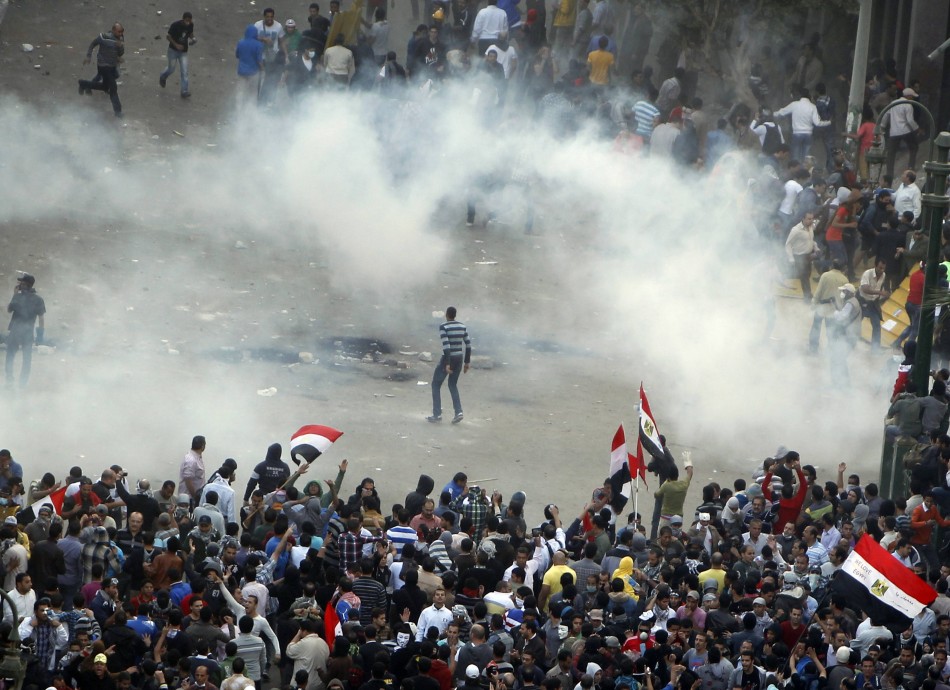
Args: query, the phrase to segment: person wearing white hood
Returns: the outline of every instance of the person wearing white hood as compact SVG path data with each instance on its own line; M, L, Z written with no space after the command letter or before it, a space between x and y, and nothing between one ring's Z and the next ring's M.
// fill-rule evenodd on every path
M593 688L599 688L603 675L603 670L599 665L593 662L589 662L584 673L590 676L594 682Z
M726 532L731 535L741 533L741 529L743 525L743 517L739 499L736 496L730 497L722 511L721 518Z

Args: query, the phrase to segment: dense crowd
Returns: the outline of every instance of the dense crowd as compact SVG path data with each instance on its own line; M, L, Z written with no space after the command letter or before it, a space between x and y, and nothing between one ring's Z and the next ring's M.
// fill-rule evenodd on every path
M10 515L0 528L0 556L12 605L5 603L0 640L18 627L29 668L27 685L38 688L236 690L267 687L428 690L516 690L540 685L550 690L769 690L936 689L947 683L950 600L945 553L935 547L935 527L950 525L935 503L950 457L950 438L934 433L932 445L922 445L910 497L890 500L839 464L835 480L819 482L815 469L784 447L730 487L708 483L697 506L686 504L694 467L685 452L682 472L666 444L650 465L654 513L649 524L630 512L607 480L569 510L548 503L538 526L525 523L525 494L490 493L458 472L441 488L425 473L402 502L384 505L374 477L348 482L346 459L332 479L313 476L329 464L288 466L275 443L244 483L232 458L207 474L204 437L195 437L176 478L153 490L146 479L129 488L127 473L119 465L103 470L95 482L75 466L62 483L48 474L23 492L23 469L8 451L0 451L0 495ZM858 538L869 533L907 568L934 584L940 596L902 631L876 625L829 586Z

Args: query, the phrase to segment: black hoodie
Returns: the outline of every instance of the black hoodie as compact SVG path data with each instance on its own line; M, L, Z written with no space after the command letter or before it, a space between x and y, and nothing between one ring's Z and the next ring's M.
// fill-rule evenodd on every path
M423 506L426 500L432 492L434 487L434 480L428 475L422 474L419 478L416 489L407 495L405 501L405 508L414 516L420 514Z
M282 448L280 444L274 443L269 446L264 461L256 465L249 478L244 498L245 502L249 500L251 495L257 486L265 495L274 491L282 485L289 477L291 473L288 465L280 459Z

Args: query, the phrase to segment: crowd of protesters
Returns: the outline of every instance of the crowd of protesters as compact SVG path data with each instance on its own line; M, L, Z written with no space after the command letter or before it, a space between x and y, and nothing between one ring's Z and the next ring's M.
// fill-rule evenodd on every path
M840 464L835 479L820 481L814 468L783 447L733 486L703 485L700 499L687 502L693 475L692 459L684 452L681 468L667 446L650 461L652 502L641 492L640 505L656 504L652 522L628 511L609 479L578 496L575 507L530 506L545 519L529 526L523 492L505 498L457 473L441 488L425 473L403 501L390 503L383 477L349 481L345 459L330 479L324 461L291 469L274 443L245 484L233 459L208 473L205 438L195 437L177 476L153 490L148 481L131 482L121 466L106 467L94 480L76 466L61 483L48 473L23 492L23 468L8 451L0 451L0 495L10 515L0 528L0 556L12 605L5 604L0 640L17 627L29 665L28 687L83 690L293 688L359 690L516 690L540 686L550 690L856 690L860 688L935 690L947 684L950 629L949 565L935 541L936 527L949 525L934 500L945 497L950 438L935 432L932 444L922 446L909 498L886 499ZM934 584L940 596L902 631L876 625L829 586L857 539L869 533L901 563Z

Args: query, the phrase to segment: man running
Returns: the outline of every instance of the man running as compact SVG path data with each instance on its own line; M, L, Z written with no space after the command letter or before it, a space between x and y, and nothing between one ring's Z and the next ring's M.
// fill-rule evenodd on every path
M124 27L116 21L110 32L99 34L90 44L83 65L91 63L93 49L98 48L97 59L97 68L99 81L79 80L79 91L80 95L96 90L107 92L113 105L114 114L118 119L123 117L122 107L117 92L117 86L118 66L124 54Z

